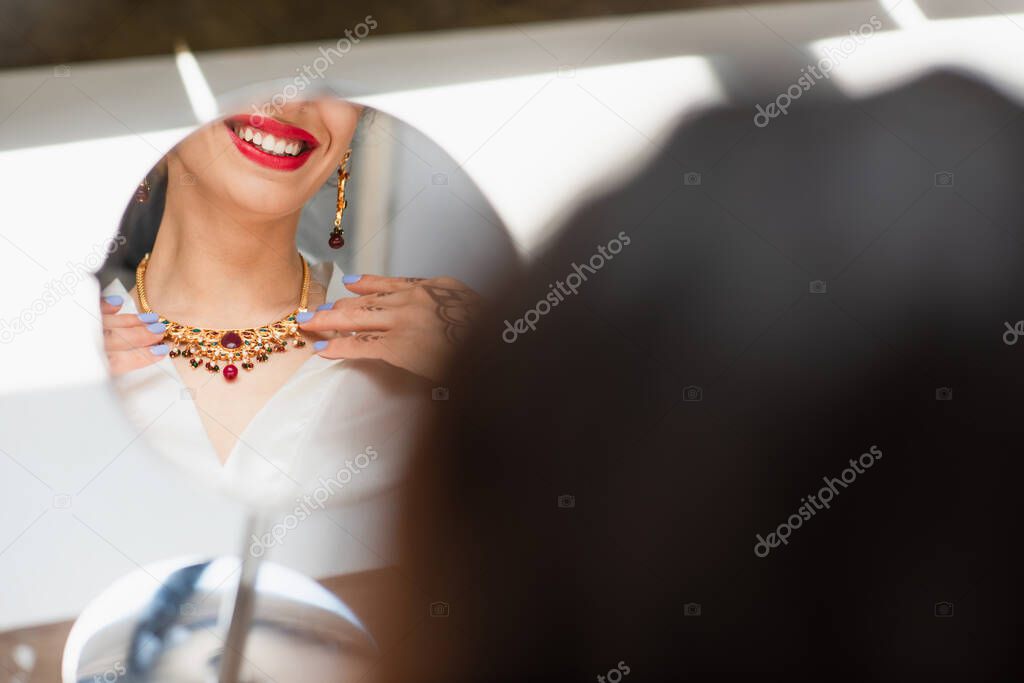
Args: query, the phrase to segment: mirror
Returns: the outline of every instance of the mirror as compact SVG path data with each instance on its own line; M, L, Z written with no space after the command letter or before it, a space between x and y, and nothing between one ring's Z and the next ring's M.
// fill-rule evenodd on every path
M174 681L178 683L206 683L217 680L226 647L219 626L221 611L231 605L238 563L234 557L208 560L169 561L141 568L114 583L90 604L73 626L65 648L62 677L69 683L101 681ZM356 615L332 593L300 574L273 564L263 565L254 586L260 598L253 608L247 652L236 677L239 681L284 683L314 680L358 680L367 674L378 652L377 644Z
M403 454L418 409L445 394L434 361L462 332L478 295L517 266L515 251L492 208L456 163L424 135L384 113L342 99L322 98L227 117L199 129L178 144L135 189L116 238L116 248L100 273L103 296L105 346L115 387L131 419L154 450L188 470L203 485L213 485L253 508L265 510L300 502L303 515L322 505L374 498L401 478ZM344 299L348 305L325 327L308 327L306 318L324 317L320 310ZM414 316L432 312L443 318L443 328L418 326ZM333 344L340 336L350 336L363 346Z
M174 628L189 635L185 649L160 646L172 659L128 672L135 681L176 662L180 652L202 653L204 676L215 670L222 683L244 680L253 663L244 655L246 639L275 638L275 646L316 650L321 635L293 630L290 644L280 639L280 626L310 611L303 598L317 591L317 583L297 572L287 582L295 594L269 601L258 571L269 557L323 576L388 565L400 484L421 411L433 402L450 399L442 378L484 295L518 268L517 253L496 214L461 167L427 136L385 113L336 96L238 110L193 132L174 147L132 190L112 251L99 273L105 350L115 390L140 439L189 475L197 487L212 487L247 510L240 561L235 559L225 599L217 599L213 640L186 615L174 614ZM64 677L88 675L103 658L134 651L132 643L113 634L99 617L125 601L114 587L87 611L96 623L76 626L77 665ZM161 589L137 598L118 624L121 633L135 633L159 599ZM328 536L346 536L366 551L361 558L339 557L341 545L315 530L314 518L329 520ZM207 569L192 561L171 565L165 584ZM173 516L176 510L154 510L154 516ZM231 524L211 514L209 525Z

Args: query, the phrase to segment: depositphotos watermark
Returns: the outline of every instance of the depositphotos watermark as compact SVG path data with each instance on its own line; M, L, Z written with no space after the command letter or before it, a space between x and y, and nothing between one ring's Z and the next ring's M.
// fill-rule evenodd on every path
M598 683L619 683L623 678L631 673L631 668L626 664L624 660L620 660L616 666L611 668L604 674L600 674L596 676Z
M352 481L353 477L365 469L380 456L373 447L368 447L354 458L344 460L344 466L330 479L319 478L317 488L310 494L297 498L295 508L268 531L261 536L252 535L249 551L252 556L258 558L263 556L268 549L283 543L288 532L296 528L299 524L312 516L314 511L324 509L329 498Z
M838 487L845 489L856 480L858 476L874 465L875 459L882 459L882 451L873 444L868 451L860 455L858 459L849 459L850 467L843 470L838 478L822 477L825 484L816 494L800 498L804 502L798 510L764 539L760 533L756 535L757 542L754 547L754 554L759 558L765 558L775 548L782 544L788 545L788 540L793 531L801 527L804 521L808 520L819 510L830 508L830 503L840 492Z
M127 674L127 668L124 662L118 660L109 668L101 674L94 674L91 683L114 683Z
M115 250L126 242L125 236L118 236L102 243L93 245L90 253L77 262L67 262L65 272L59 276L48 281L39 295L15 317L8 319L0 319L0 344L8 344L21 334L32 330L37 320L64 298L72 295L79 284L92 276Z
M765 106L757 105L754 120L755 125L760 128L766 128L772 120L780 115L787 115L792 102L798 99L821 80L831 78L831 73L838 64L850 56L882 27L882 22L873 14L869 21L863 24L856 31L850 30L848 38L844 38L839 42L838 49L828 46L824 48L825 55L815 64L801 69L801 76L772 102Z
M371 15L367 16L353 28L344 30L344 37L340 38L332 48L318 47L320 55L311 62L295 69L300 74L295 77L267 102L261 106L252 105L253 112L250 116L251 125L260 126L263 122L264 118L279 114L287 103L294 100L316 80L323 78L328 69L334 64L336 59L340 59L349 53L352 48L379 26L379 22Z
M1011 346L1016 344L1021 337L1024 336L1024 319L1012 324L1008 321L1004 322L1005 330L1002 337L1004 344Z
M559 280L548 286L551 291L532 308L526 311L523 316L512 322L505 320L505 328L502 333L502 339L509 344L515 343L520 335L530 330L536 330L537 323L543 315L547 315L552 309L562 303L569 294L576 295L583 282L588 280L587 274L593 275L615 256L622 251L623 247L631 244L631 239L624 231L620 231L617 236L604 245L597 246L597 252L582 265L572 262L573 272L567 275L564 280Z

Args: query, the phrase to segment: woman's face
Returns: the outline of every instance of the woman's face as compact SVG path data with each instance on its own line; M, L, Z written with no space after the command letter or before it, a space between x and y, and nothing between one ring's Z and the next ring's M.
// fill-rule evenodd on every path
M168 155L169 183L189 185L218 207L247 217L271 219L296 213L314 195L340 163L351 142L360 114L360 107L337 100L318 100L307 102L290 103L269 115L239 114L202 128L178 144Z

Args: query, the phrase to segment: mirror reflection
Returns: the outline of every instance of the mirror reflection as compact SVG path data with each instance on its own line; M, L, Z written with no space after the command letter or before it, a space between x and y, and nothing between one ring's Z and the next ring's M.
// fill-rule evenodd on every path
M253 665L246 646L321 651L338 675L352 667L338 666L336 644L324 650L322 629L307 627L318 612L307 599L323 589L301 572L288 575L289 596L267 599L266 575L284 570L266 559L315 568L319 577L388 565L397 535L394 527L400 488L420 413L432 402L449 399L443 382L489 286L509 276L518 263L506 232L479 190L453 160L423 134L381 112L339 98L323 98L225 117L194 132L173 148L135 188L118 230L116 247L100 272L104 347L113 383L128 416L154 451L190 473L197 486L211 486L244 505L243 552L221 562L229 576L209 627L189 630L193 614L175 614L165 626L186 640L158 637L146 648L153 665L127 672L142 681L161 666L176 666L176 680L242 680ZM109 658L136 660L134 640L111 636L99 620L75 626L75 651L93 655L68 659L75 681ZM122 632L135 634L179 577L203 565L173 563L156 595L136 595L131 606L116 589L97 599L92 611L103 616L120 604ZM298 527L313 516L325 517L367 553L359 561L334 544L324 548L314 526ZM282 680L322 679L313 656ZM194 599L210 608L209 594Z
M136 188L119 230L118 246L101 273L104 340L110 371L127 412L154 448L190 471L204 483L217 485L257 509L296 503L302 508L374 499L399 480L410 428L423 405L446 394L440 382L489 282L515 267L514 250L489 205L456 164L424 136L383 113L341 99L285 103L268 114L235 114L197 130L174 148Z

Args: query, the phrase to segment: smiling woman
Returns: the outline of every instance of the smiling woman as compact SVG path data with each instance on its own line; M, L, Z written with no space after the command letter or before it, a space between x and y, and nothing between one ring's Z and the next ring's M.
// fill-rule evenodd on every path
M458 330L471 322L479 296L459 279L347 275L332 261L314 262L297 247L302 211L327 182L337 176L334 226L320 226L322 241L338 247L348 201L345 196L352 146L371 113L356 104L335 99L288 103L271 114L233 115L200 129L178 144L143 182L122 224L123 247L111 257L103 273L103 317L106 353L115 384L131 417L161 453L251 504L263 506L302 494L304 483L334 477L347 460L372 445L381 453L374 466L356 477L331 502L359 501L372 505L398 482L406 447L403 436L457 346Z

